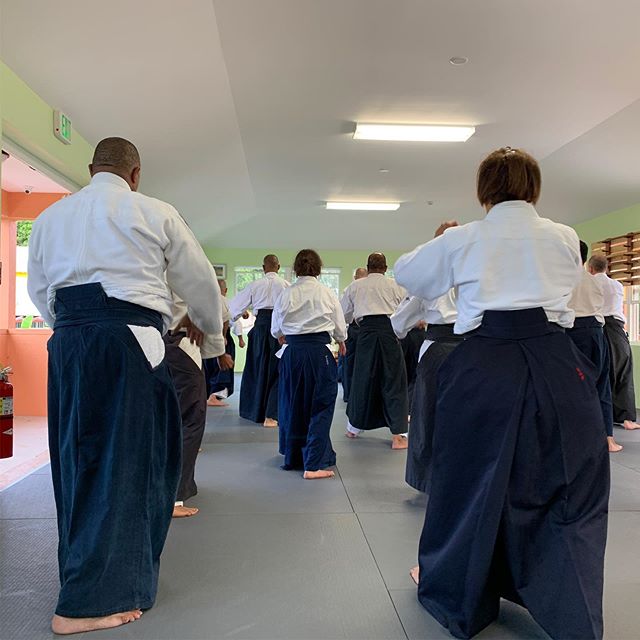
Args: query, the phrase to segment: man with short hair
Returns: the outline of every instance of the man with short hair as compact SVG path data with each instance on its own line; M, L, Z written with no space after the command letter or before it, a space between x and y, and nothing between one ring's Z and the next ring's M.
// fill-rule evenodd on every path
M613 419L615 424L619 424L628 430L640 429L640 425L636 421L636 412L632 354L627 334L625 330L626 319L623 312L624 292L623 285L607 275L608 262L606 257L600 254L595 254L588 261L588 271L598 280L602 287L604 298L602 313L604 317L604 332L609 347L610 357L610 376L613 410Z
M347 335L347 339L345 343L346 352L345 356L340 356L342 363L342 376L343 400L347 403L349 395L350 383L353 376L353 371L357 341L359 331L359 327L354 319L348 326ZM359 267L354 271L353 281L359 280L368 276L367 268Z
M138 193L141 160L134 144L121 138L108 138L97 144L89 171L92 177L88 186L48 207L35 222L30 240L28 292L54 333L49 342L48 418L51 467L58 519L60 595L51 628L57 634L71 634L119 626L136 620L155 602L160 558L171 519L181 468L181 419L177 396L165 358L162 335L172 323L172 292L189 304L191 324L187 332L202 330L214 336L216 356L224 353L220 296L212 266L183 219L171 205Z
M291 284L279 276L280 262L275 254L267 254L263 260L264 277L249 284L230 301L230 310L232 321L236 321L251 308L256 316L255 324L249 333L246 360L241 383L239 405L240 416L257 423L263 423L264 427L271 428L277 427L278 405L278 360L276 354L280 348L278 342L271 334L270 328L274 305L281 292Z
M573 327L565 330L574 343L596 368L596 387L600 401L606 431L609 453L615 453L620 451L624 448L616 442L613 436L613 416L611 386L609 377L610 367L610 357L608 345L603 331L604 321L602 313L604 298L602 286L598 279L584 268L580 281L574 289L568 307L576 313ZM588 257L588 245L581 240L580 245L581 260L584 266Z
M367 277L353 282L346 289L341 300L345 318L348 323L355 320L360 328L355 354L355 360L347 407L347 437L356 438L361 431L387 427L392 431L392 449L407 449L408 399L406 371L401 347L390 322L390 317L407 294L394 280L385 276L387 265L385 255L377 252L369 255L367 263Z

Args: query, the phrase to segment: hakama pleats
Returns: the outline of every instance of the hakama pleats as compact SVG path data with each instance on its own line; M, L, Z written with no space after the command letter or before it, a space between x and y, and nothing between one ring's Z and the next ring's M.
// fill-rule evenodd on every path
M360 330L356 349L353 376L350 386L347 415L352 426L361 430L370 430L387 426L393 434L402 434L408 432L408 400L406 372L402 350L389 319L386 315L365 316L360 322Z
M414 328L410 330L405 338L400 340L400 342L403 354L407 376L407 384L409 403L409 414L412 415L412 410L414 391L416 380L419 354L422 345L425 339L425 329Z
M635 391L634 386L632 352L623 322L611 316L605 318L604 332L609 348L611 363L610 376L613 410L613 418L615 423L622 423L627 420L636 421Z
M428 492L431 478L433 449L432 445L437 394L437 382L440 366L463 339L461 336L455 336L453 332L453 324L449 325L430 325L426 333L426 340L433 340L418 363L412 408L405 478L406 482L418 491Z
M353 374L358 335L360 329L356 322L352 322L348 327L347 332L347 339L345 343L346 351L343 361L342 374L343 400L348 403L351 382Z
M167 363L152 367L128 325L152 326L162 330L160 313L108 297L98 283L59 289L56 293L56 323L49 344L48 417L52 477L58 517L59 546L58 555L61 587L56 614L68 617L96 617L137 609L149 609L156 597L160 556L170 524L181 467L181 427L178 401Z
M279 438L280 452L285 458L282 469L303 469L307 471L317 471L335 465L336 456L329 438L337 394L337 366L333 355L327 347L331 340L329 333L318 333L286 336L288 345L281 358L279 389Z
M594 316L588 317L575 318L573 329L568 329L567 333L577 347L594 365L598 373L596 385L607 436L613 436L613 410L610 377L610 361L609 350L602 326Z
M208 358L203 361L206 383L206 392L208 397L212 394L222 391L226 389L227 393L225 397L230 397L234 391L234 370L233 368L222 371L219 366L217 358ZM235 344L230 329L228 329L225 336L226 342L225 351L235 362L236 352Z
M435 423L432 485L419 552L420 578L418 597L423 606L456 637L470 638L497 618L500 596L523 605L553 639L601 639L603 631L602 608L603 573L609 489L609 462L601 410L595 386L598 373L560 328L548 322L542 308L509 312L485 312L482 327L453 351L440 368Z
M271 324L272 310L262 309L257 312L255 326L249 331L245 365L243 373L240 392L239 407L240 416L248 420L259 423L264 422L265 418L278 419L278 374L279 362L276 354L280 348L278 342L271 334Z
M164 336L166 351L166 357L177 393L181 412L182 430L182 469L176 499L183 502L197 494L197 486L195 480L195 464L202 441L206 425L206 386L204 374L194 361L179 345L186 334L181 332L172 335L168 334Z

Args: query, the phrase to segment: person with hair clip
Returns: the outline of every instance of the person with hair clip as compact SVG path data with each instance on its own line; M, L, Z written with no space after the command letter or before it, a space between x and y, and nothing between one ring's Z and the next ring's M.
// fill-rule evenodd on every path
M369 255L367 262L367 277L352 282L345 290L341 299L341 304L347 322L356 321L360 327L356 349L347 407L348 422L346 436L354 440L363 431L388 427L392 434L392 449L407 449L408 415L408 400L407 377L402 349L393 329L389 318L406 296L406 291L391 278L385 277L387 269L386 257L381 253L377 252Z
M578 284L574 290L568 305L575 313L574 328L567 329L567 333L581 352L596 366L598 373L596 384L605 426L609 453L616 453L624 448L616 442L613 436L613 412L611 386L609 378L610 359L609 348L603 331L604 321L602 313L604 302L604 296L601 283L591 274L585 268ZM583 264L587 262L588 252L588 245L580 240L580 251Z
M248 336L246 359L241 382L239 404L239 413L241 417L257 423L262 423L265 428L274 428L278 426L278 360L276 356L278 349L278 342L270 335L270 328L275 301L284 289L291 284L279 276L280 263L278 257L269 253L263 260L264 277L249 284L230 301L231 322L235 322L242 317L248 317L247 311L250 307L256 315L255 323Z
M477 177L477 195L487 217L460 227L455 221L441 223L433 239L400 258L394 266L397 279L411 294L431 300L456 287L458 316L453 330L466 338L448 357L439 369L433 442L434 456L429 500L419 547L418 601L457 638L471 638L498 617L501 596L523 606L553 639L601 639L603 632L602 597L610 476L604 423L596 386L598 370L575 346L564 330L573 327L574 313L567 305L582 276L578 237L572 228L539 217L535 207L541 188L540 168L534 158L520 150L507 147L492 152L481 162Z
M319 479L333 477L335 473L329 468L335 465L336 456L329 438L337 394L337 366L330 347L332 337L338 342L340 354L345 355L346 324L340 304L334 293L318 281L322 266L321 258L313 249L303 249L297 254L293 268L298 280L290 287L283 291L274 306L271 328L272 335L282 344L279 389L279 451L284 457L283 470L304 470L304 479Z

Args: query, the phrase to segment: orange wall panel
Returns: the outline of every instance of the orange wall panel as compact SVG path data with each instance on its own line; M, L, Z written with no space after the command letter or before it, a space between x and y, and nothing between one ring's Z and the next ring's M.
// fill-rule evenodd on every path
M3 218L11 218L15 220L34 220L44 210L52 204L67 195L62 193L35 193L27 194L20 192L9 192L2 190L2 214Z
M6 339L7 349L7 357L3 364L12 367L13 372L10 381L14 387L14 415L19 416L47 416L47 372L48 364L47 343L52 331L45 329L15 329L4 336L0 336L0 346Z

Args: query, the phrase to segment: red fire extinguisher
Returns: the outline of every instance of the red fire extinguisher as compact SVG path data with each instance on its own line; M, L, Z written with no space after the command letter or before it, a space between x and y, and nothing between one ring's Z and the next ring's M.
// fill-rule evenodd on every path
M8 367L0 369L0 458L7 458L12 457L13 453L13 386L8 382L8 377L11 372L11 368Z

